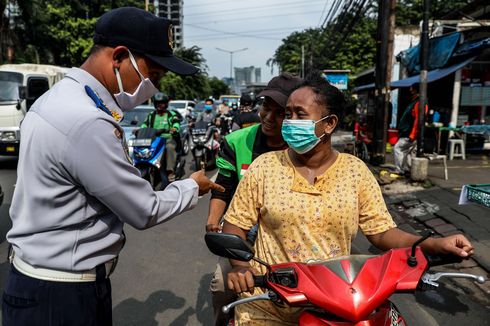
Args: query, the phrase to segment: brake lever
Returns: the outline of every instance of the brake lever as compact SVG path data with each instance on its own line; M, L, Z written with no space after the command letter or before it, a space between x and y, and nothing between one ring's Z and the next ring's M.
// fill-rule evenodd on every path
M430 285L434 287L438 287L440 283L437 283L438 280L443 277L462 278L466 278L471 279L475 281L480 284L482 284L486 282L486 280L484 276L465 273L456 273L444 272L440 272L438 273L433 273L435 274L427 273L426 273L422 276L421 281L426 284Z
M233 308L238 305L261 300L269 300L274 301L277 299L277 295L273 292L272 291L268 291L268 292L258 295L245 298L235 301L227 305L223 306L222 311L226 314Z

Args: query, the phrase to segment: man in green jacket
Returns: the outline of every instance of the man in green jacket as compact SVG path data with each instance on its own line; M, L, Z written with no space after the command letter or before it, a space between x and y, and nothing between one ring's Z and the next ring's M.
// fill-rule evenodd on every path
M139 129L146 128L153 128L158 130L157 134L161 137L166 139L166 146L165 155L162 155L161 167L166 167L166 171L168 179L171 182L175 180L174 169L177 158L177 146L180 141L179 133L180 127L180 120L176 113L168 109L169 98L163 92L159 92L154 95L153 101L156 110L149 114Z
M285 114L285 109L288 98L292 91L302 82L301 78L284 73L272 79L258 97L265 97L259 114L261 123L233 132L225 137L222 143L217 163L219 170L216 182L226 188L225 192L212 192L206 228L206 232L217 232L222 230L220 222L231 200L240 180L246 172L250 164L259 156L270 151L285 149L287 145L282 137L281 129ZM223 313L221 308L237 298L235 293L227 289L225 279L226 275L231 268L227 259L220 259L212 281L210 287L213 297L213 304L215 320L215 325L225 325L230 316ZM250 241L254 242L256 231L251 230L248 237Z

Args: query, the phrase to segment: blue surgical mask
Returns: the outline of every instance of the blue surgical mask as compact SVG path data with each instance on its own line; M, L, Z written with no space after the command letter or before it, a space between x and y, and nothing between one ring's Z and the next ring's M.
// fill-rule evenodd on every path
M287 119L283 121L283 123L281 131L283 138L287 143L289 147L299 154L303 154L311 150L319 143L321 139L325 134L318 138L315 133L315 124L331 116L330 115L317 121L311 120L291 120Z
M211 111L213 108L213 106L211 105L205 105L204 108L206 111Z

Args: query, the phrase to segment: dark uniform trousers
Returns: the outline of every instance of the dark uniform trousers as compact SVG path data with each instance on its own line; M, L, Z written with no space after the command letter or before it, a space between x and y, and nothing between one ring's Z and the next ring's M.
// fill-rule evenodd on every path
M18 271L12 265L4 290L2 306L2 321L4 326L38 326L64 325L75 326L101 326L112 325L112 307L110 278L106 278L105 265L100 265L96 267L97 276L95 282L58 282L41 280L24 275Z

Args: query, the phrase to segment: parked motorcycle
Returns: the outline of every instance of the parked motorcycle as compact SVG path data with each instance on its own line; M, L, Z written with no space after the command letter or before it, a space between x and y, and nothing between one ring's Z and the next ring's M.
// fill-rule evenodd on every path
M220 147L219 143L215 138L215 133L219 133L219 129L214 125L204 121L200 121L195 123L191 131L191 151L194 159L196 171L205 168L215 165L218 152Z
M394 325L405 326L406 322L395 305L389 299L393 292L437 289L440 278L467 278L482 284L486 281L484 277L465 273L429 273L429 267L462 261L458 256L426 256L417 245L428 238L430 234L420 239L410 248L392 249L381 255L353 255L309 263L292 262L270 265L255 257L253 250L249 244L236 235L221 233L207 233L205 237L206 244L212 253L222 257L243 261L253 260L267 267L266 275L254 277L255 286L267 289L265 293L238 300L223 307L223 312L227 313L237 305L260 300L267 300L280 304L305 308L299 319L299 325L362 326L390 326Z
M161 184L160 189L163 190L169 183L168 177L166 173L166 166L161 166L161 159L165 152L166 148L166 139L158 136L158 129L150 128L144 128L138 130L136 137L132 142L133 148L133 160L134 164L140 171L142 177L150 182L153 189L157 189L159 183ZM182 178L185 174L185 159L182 154L180 149L177 153L176 165L173 170L175 174L175 179L178 180Z

